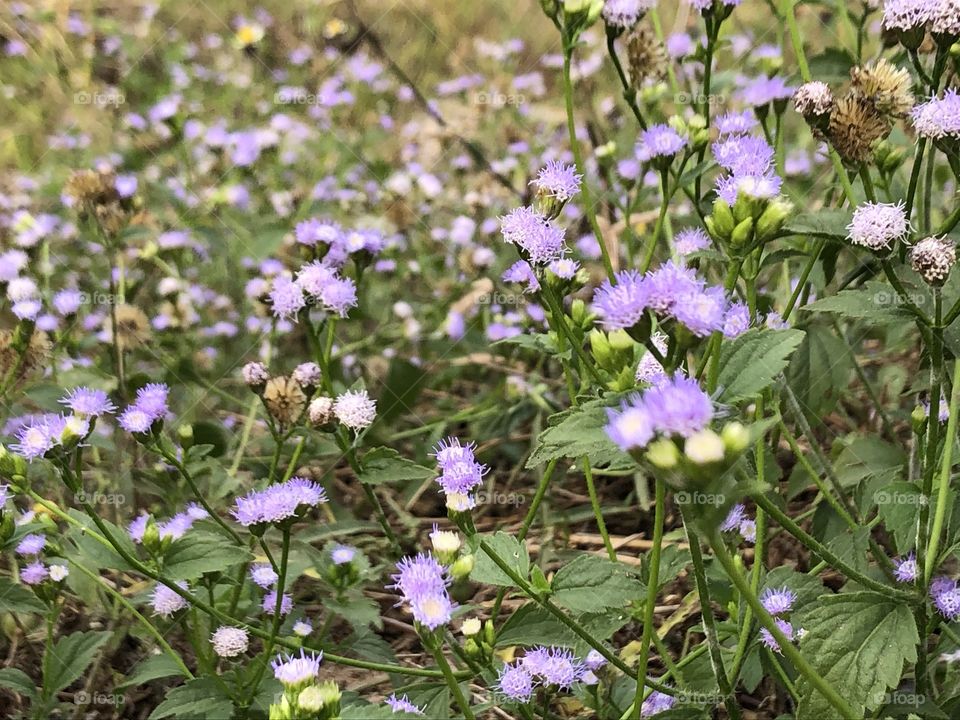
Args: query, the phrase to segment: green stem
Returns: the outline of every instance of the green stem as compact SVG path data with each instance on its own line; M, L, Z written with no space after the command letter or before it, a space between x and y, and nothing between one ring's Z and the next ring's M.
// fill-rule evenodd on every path
M843 720L861 720L861 716L853 710L847 702L806 660L779 628L774 620L760 602L757 596L746 582L720 538L715 536L710 542L714 553L738 591L752 609L759 621L772 635L779 645L784 656L793 664L796 669L840 714Z
M948 504L947 500L949 492L953 450L956 440L958 405L960 401L960 361L956 361L954 366L953 381L949 409L950 414L948 419L937 499L936 509L927 549L924 570L925 586L929 583L937 563L937 554L946 514ZM939 421L932 415L929 420L931 424Z
M468 701L464 695L454 674L446 658L443 653L442 647L433 647L432 653L437 665L440 669L449 688L457 704L466 720L475 720Z
M643 700L649 656L649 649L654 628L654 614L659 582L659 573L664 527L665 503L665 484L661 479L655 478L655 511L652 544L649 557L649 565L647 587L644 609L643 627L639 655L634 705L637 718Z
M610 560L616 562L617 558L616 552L613 546L605 523L588 457L584 455L583 460L583 466L592 509L604 545Z

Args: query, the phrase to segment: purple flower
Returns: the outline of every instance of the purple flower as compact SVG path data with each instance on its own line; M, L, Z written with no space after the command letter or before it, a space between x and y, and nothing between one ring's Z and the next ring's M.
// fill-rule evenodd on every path
M960 590L957 586L956 581L942 575L932 581L929 592L934 605L939 613L948 620L953 621L960 619Z
M444 591L435 593L418 595L409 599L410 606L414 620L432 630L449 623L452 617L452 612L456 606L449 597L448 592Z
M749 329L751 320L749 307L743 303L737 302L730 305L727 310L725 315L722 330L725 337L736 337L745 332Z
M569 688L576 682L581 672L582 664L577 660L572 651L556 647L539 647L527 652L522 660L522 667L533 676L540 678L544 685L552 685L562 688Z
M23 425L17 432L17 443L11 445L11 449L28 460L42 457L58 443L58 435L54 434L50 421L45 416Z
M391 709L393 713L402 712L422 716L424 715L424 711L409 700L406 694L398 698L394 692L386 698L385 702Z
M280 319L287 319L294 318L301 309L305 307L306 303L303 292L300 286L288 277L284 275L279 275L273 279L272 287L268 295L273 314Z
M731 532L738 529L745 516L746 511L745 506L741 503L737 503L731 508L726 517L719 527L720 532Z
M539 172L532 184L536 187L539 193L564 202L579 194L582 175L578 174L575 167L559 161L549 161Z
M116 407L110 400L105 391L83 387L77 387L70 391L59 402L69 407L75 414L94 417L115 412Z
M151 603L153 608L154 614L164 617L169 617L188 606L188 602L182 597L168 586L161 584L157 584L151 596ZM186 582L180 581L174 584L184 590L189 590Z
M763 645L775 653L780 654L781 650L780 646L776 639L770 631L765 628L761 628L760 633L760 640ZM794 641L794 630L792 625L787 621L778 618L774 620L776 625L789 641Z
M786 586L779 588L766 588L760 595L759 600L766 611L773 616L777 616L790 612L797 598L796 594Z
M527 702L531 699L534 689L534 681L531 675L525 668L522 661L516 661L515 663L505 664L499 673L498 684L498 690L511 700L523 703Z
M639 21L645 12L655 5L655 0L606 0L603 7L602 16L608 25L625 30L633 28Z
M275 589L264 596L261 607L264 612L270 615L275 615L277 611L278 591ZM287 593L283 593L280 597L280 606L279 611L281 616L286 616L293 610L293 603L291 595Z
M654 125L642 132L635 154L642 161L648 161L656 159L670 160L687 145L687 140L671 127L665 124Z
M136 175L117 175L115 179L115 188L118 195L122 198L128 198L132 196L137 192L138 182Z
M679 255L684 256L710 248L711 243L710 238L702 228L686 228L679 231L674 238L674 242L676 250Z
M606 658L599 652L595 649L591 649L585 657L583 663L586 669L593 671L599 670L607 664Z
M640 713L640 718L648 718L671 709L677 703L675 698L659 691L654 691L642 702Z
M577 262L569 258L560 258L554 260L549 263L548 268L553 274L562 279L569 280L574 278L580 266Z
M322 661L323 653L307 652L301 648L299 655L279 655L271 663L275 679L279 680L283 685L289 688L301 687L311 683L319 677L320 667Z
M33 533L24 536L19 542L16 547L17 554L22 555L39 555L47 543L44 535Z
M885 29L907 31L924 26L931 18L934 9L940 0L883 0L883 25Z
M119 415L118 422L122 429L131 433L148 433L153 423L153 418L145 412L135 406L130 406Z
M889 249L893 243L906 237L912 228L906 215L903 201L896 204L866 202L857 207L853 214L851 223L847 226L848 238L852 244L861 246L876 251Z
M720 116L716 119L715 125L721 137L731 135L742 135L751 132L759 123L754 114L748 111L741 112L730 112Z
M24 584L31 585L36 585L42 583L49 575L49 570L40 560L36 560L20 570L20 579Z
M295 477L283 483L276 484L261 490L255 490L235 501L235 507L231 512L237 521L244 526L249 526L270 523L276 523L293 517L309 508L327 502L326 492L318 483L299 477Z
M910 583L915 581L918 575L918 569L915 554L911 552L906 558L899 559L894 561L894 576L897 581L903 583Z
M127 532L132 541L138 544L142 542L150 517L146 512L143 512L127 526Z
M333 276L323 287L320 292L319 299L326 310L337 315L342 318L346 317L349 309L357 305L357 295L356 284L352 279Z
M273 586L278 580L278 575L269 563L259 563L251 566L250 571L251 580L261 588L267 588Z
M545 264L562 256L567 250L565 243L565 230L555 225L542 215L528 207L522 207L516 209L501 219L501 234L506 242L517 245L525 255L527 260L534 264Z
M716 185L716 190L719 197L729 205L733 205L741 193L748 197L758 199L772 199L779 194L782 183L782 179L772 171L759 175L728 175L718 178Z
M770 77L763 76L750 81L741 91L739 95L742 102L756 108L765 106L772 102L788 100L793 96L794 88L788 86L783 78L778 76Z
M331 560L336 565L340 565L349 564L356 557L357 549L351 546L340 544L336 544L331 551Z
M73 289L65 289L56 293L52 300L53 309L62 316L70 316L75 314L83 303L84 297L80 291Z
M415 556L402 558L397 564L397 573L391 576L395 584L386 586L391 589L397 589L407 599L422 595L437 594L445 591L449 583L449 578L446 570L431 554L421 553Z
M752 519L748 518L741 521L738 530L746 543L751 544L756 543L756 522Z
M952 88L945 90L943 98L932 97L926 102L917 105L911 110L913 124L918 134L923 137L934 139L952 138L956 139L960 138L960 92L956 89Z
M149 383L137 391L137 395L133 406L145 413L153 420L161 419L166 416L169 410L168 405L169 387L163 383Z
M669 315L673 313L674 308L677 303L701 294L704 283L697 278L693 269L678 265L670 261L660 267L646 276L647 304L657 313L663 315Z
M340 244L343 240L343 231L340 225L331 220L316 218L312 218L296 224L295 237L298 243L311 247L319 243L325 244L330 246Z
M718 330L723 329L727 304L723 289L719 287L712 287L680 299L673 305L672 312L675 319L686 327L695 335L699 337L705 337Z
M532 268L528 262L524 260L518 260L505 271L501 277L505 282L514 282L526 285L523 292L528 293L534 293L539 291L541 286Z
M713 404L709 397L700 387L695 378L675 377L673 379L647 390L642 397L643 403L657 431L666 435L678 435L687 437L707 426L713 418Z
M751 135L737 135L724 138L714 143L712 147L712 151L718 164L735 175L762 175L770 168L774 155L774 150L762 137Z
M648 412L639 395L634 395L622 404L619 411L609 408L607 410L608 423L605 428L606 435L622 450L629 451L635 448L644 448L654 436L654 424Z
M614 285L608 280L593 294L593 309L600 317L602 324L611 329L630 328L641 321L649 304L649 287L648 276L644 276L633 270L617 272Z
M338 275L336 269L326 265L322 260L317 260L303 265L297 273L295 283L307 294L318 299L320 298L326 285Z

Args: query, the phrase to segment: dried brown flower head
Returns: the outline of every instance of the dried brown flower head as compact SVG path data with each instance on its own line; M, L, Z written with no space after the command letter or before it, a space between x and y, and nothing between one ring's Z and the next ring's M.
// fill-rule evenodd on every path
M65 185L63 192L86 210L91 209L96 206L119 201L119 196L115 187L115 180L113 174L86 169L72 172Z
M912 267L929 285L942 286L956 261L956 249L953 241L946 237L936 237L932 236L923 239L916 243L909 254Z
M18 341L17 333L4 329L0 334L0 378L6 378L10 376L14 387L39 370L49 365L49 356L51 348L50 340L45 333L34 330L28 340Z
M117 341L121 349L128 350L147 341L150 335L150 326L148 317L140 308L127 304L121 304L116 307ZM108 315L104 322L104 327L108 332L112 332L112 318Z
M911 90L912 80L908 71L897 67L883 58L865 66L858 66L851 69L852 88L860 96L873 103L878 112L889 117L904 117L914 105L914 98Z
M870 158L873 143L889 134L891 127L873 104L855 92L851 92L836 101L829 120L828 135L830 141L845 162L856 164L862 164Z
M637 90L648 80L656 81L665 78L669 60L665 48L652 29L645 24L638 24L627 38L627 52L631 84Z
M291 425L303 414L307 403L307 398L300 384L290 376L278 376L270 379L266 384L263 394L263 400L272 417L282 425Z

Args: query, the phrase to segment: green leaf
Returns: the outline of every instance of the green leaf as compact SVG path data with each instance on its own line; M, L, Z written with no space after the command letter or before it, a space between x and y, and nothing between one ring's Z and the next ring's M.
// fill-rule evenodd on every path
M234 545L230 539L225 536L212 533L197 531L172 543L165 557L164 575L173 580L189 580L197 578L208 572L221 571L251 559L251 555L246 549Z
M111 633L106 631L99 632L78 632L61 638L53 647L48 655L48 661L44 678L43 691L45 697L52 697L78 679L92 662L101 646L110 638Z
M496 647L500 648L518 645L553 645L574 648L582 655L590 650L579 637L547 611L535 603L531 602L522 606L511 615L497 634ZM577 620L595 641L607 640L631 620L630 612L607 611L600 613L590 613L578 616Z
M421 481L429 479L436 475L436 471L401 457L397 451L387 447L379 447L370 451L363 456L361 464L362 470L358 478L361 482L372 485L395 481Z
M557 458L577 458L587 455L593 467L609 466L623 469L633 467L634 463L629 456L618 449L609 439L604 431L607 421L606 409L609 404L609 400L598 399L584 403L578 407L550 416L550 426L539 435L537 447L526 463L526 468L533 468Z
M0 686L11 690L32 700L36 698L37 694L33 680L24 672L17 668L6 668L0 669Z
M814 212L800 213L785 223L782 234L789 235L801 235L822 237L832 239L845 240L848 234L847 227L852 219L852 213L846 210L830 209L821 209Z
M799 308L806 312L819 312L834 313L848 318L869 319L871 324L890 323L909 319L913 316L898 299L898 294L889 284L873 281L861 289L847 289Z
M0 612L29 613L44 613L46 609L42 601L31 591L24 586L12 582L8 579L0 577Z
M181 675L182 670L168 654L151 655L141 662L134 668L123 682L116 686L118 690L123 688L141 684L154 680Z
M229 720L233 715L233 705L230 699L223 695L222 691L212 679L202 678L191 681L168 692L164 701L154 709L147 720L157 720L168 717L185 718L192 720Z
M607 608L620 608L642 595L644 586L624 565L590 555L581 555L558 571L552 582L552 601L574 612L587 612L603 610Z
M886 530L892 534L896 548L901 554L913 548L916 540L916 525L922 505L926 501L920 488L914 483L903 481L890 483L873 493L871 500L875 503Z
M834 335L832 331L825 327L814 325L807 327L806 335L800 346L793 355L787 371L788 381L800 403L814 417L824 415L836 405L842 391L846 389L852 367L845 343Z
M95 567L122 570L132 570L133 568L113 549L96 540L87 533L81 531L77 528L70 528L67 537L72 540L77 547L81 557L85 558L88 567ZM105 519L101 520L109 531L111 538L127 553L133 557L138 557L138 552L127 532ZM82 512L71 508L68 513L83 527L98 533L100 532L89 516Z
M797 571L789 567L783 566L772 569L765 577L763 587L777 589L785 586L796 594L796 607L804 607L816 601L823 595L828 592L817 578Z
M427 380L427 375L424 369L400 358L394 358L391 362L378 402L376 419L378 423L384 423L404 413L414 413L411 409Z
M523 579L527 579L530 568L530 561L526 545L522 544L512 535L501 531L491 536L483 536L494 552ZM505 587L513 587L514 583L507 574L503 572L483 550L477 549L475 555L476 561L471 574L471 579L479 583L490 584Z
M382 630L383 623L380 613L380 607L376 602L368 598L361 596L359 597L346 597L341 600L334 598L327 599L324 604L326 609L343 617L356 629L372 626Z
M916 647L920 639L914 618L908 607L898 604L879 594L870 592L857 592L826 596L796 614L794 625L807 630L800 643L800 651L812 666L853 708L859 716L866 716L866 709L873 710L883 705L887 689L898 687L905 663L913 663L917 660ZM798 683L800 698L797 714L798 720L817 720L834 716L836 712L822 695L802 679Z
M898 446L884 441L875 436L864 436L855 438L844 447L834 464L835 470L840 483L845 487L855 486L865 480L877 481L885 479L889 482L900 476L907 459L906 453Z
M772 383L775 377L787 366L789 357L804 338L804 332L795 329L781 330L752 329L723 344L719 364L718 387L722 388L721 402L729 403L753 397Z

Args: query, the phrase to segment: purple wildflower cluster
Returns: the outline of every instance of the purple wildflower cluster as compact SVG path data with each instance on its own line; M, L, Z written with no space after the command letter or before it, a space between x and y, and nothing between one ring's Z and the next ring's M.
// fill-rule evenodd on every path
M71 415L52 413L26 418L20 425L16 432L17 443L11 445L11 449L29 460L44 456L54 448L80 441L89 435L97 418L104 415L112 414L116 409L104 391L85 387L77 387L67 393L59 402L73 411Z
M275 679L279 681L288 689L301 689L311 684L318 679L323 656L323 652L308 652L302 649L298 655L278 655L271 663Z
M724 520L719 527L720 532L725 533L737 532L745 542L752 544L756 542L756 523L754 519L748 516L745 506L741 503L737 503L730 510Z
M945 90L942 98L932 97L926 102L917 105L911 110L913 124L918 134L923 137L935 140L960 140L960 91L954 88Z
M532 265L548 265L551 261L561 258L567 251L564 229L555 224L547 217L531 207L523 206L513 210L501 218L501 233L504 240L508 243L516 246L522 257Z
M120 426L129 433L142 434L150 432L154 425L164 419L169 411L168 405L169 387L163 383L149 383L138 390L135 401L129 405L121 414L118 419Z
M235 500L235 508L231 511L237 522L246 527L284 522L300 516L312 507L327 502L326 492L318 483L301 477L293 477L288 481L270 486L262 490L255 490Z
M729 205L734 205L740 193L756 199L772 199L779 194L782 182L773 168L774 149L761 136L732 132L713 143L712 150L718 165L726 170L727 174L720 176L716 182L716 190L719 197Z
M189 503L184 511L176 514L167 520L156 524L160 540L174 540L182 538L192 527L195 522L209 517L209 513L198 503ZM142 513L128 525L128 534L135 543L142 543L146 529L150 520L150 514Z
M695 379L684 377L674 377L648 389L641 394L635 394L623 402L619 409L608 408L608 422L605 429L608 436L618 447L625 451L645 448L657 434L669 437L677 436L687 438L708 426L713 418L714 408L711 399L700 387Z
M616 274L614 284L607 280L594 293L593 308L608 329L628 329L640 324L649 309L662 320L675 320L698 337L705 337L716 331L722 330L729 307L723 289L717 286L708 286L692 269L678 265L670 261L654 271L642 274L632 270L622 271Z
M894 561L894 576L897 581L901 583L912 583L918 578L918 568L915 553L911 552L907 557L898 559Z
M954 579L944 576L940 576L933 579L930 585L929 594L934 606L941 616L952 622L960 620L960 588Z
M283 320L295 319L299 312L311 305L318 305L327 312L342 317L346 317L349 309L357 305L357 289L353 279L341 276L337 269L317 260L303 265L297 273L295 279L283 274L279 274L273 278L267 297L274 316Z
M803 636L803 630L794 628L792 624L781 616L789 614L797 600L796 594L787 587L775 588L768 587L761 594L759 599L765 610L774 617L777 628L791 641L798 639ZM771 632L765 628L760 629L760 640L762 644L773 652L780 653L781 647Z
M399 591L402 597L401 603L406 603L416 622L432 631L449 623L456 605L451 599L448 590L451 580L449 571L432 555L422 553L415 556L403 558L397 564L397 573L391 576L394 583L386 587Z
M602 655L592 650L582 662L569 650L564 648L539 646L527 650L522 658L504 665L499 672L498 689L509 700L524 703L530 701L537 687L547 687L552 689L569 691L577 683L592 685L598 682L595 671L600 669L606 662Z
M474 453L475 443L461 444L459 438L449 437L439 443L434 450L439 472L437 480L442 493L447 497L447 506L454 510L461 511L467 510L475 506L474 491L482 484L484 475L489 471L487 466L477 461Z
M407 695L398 696L393 693L385 699L385 704L391 709L393 713L397 713L402 712L420 716L426 715L424 710L414 704L409 700Z
M676 703L676 698L659 691L654 691L642 702L640 713L640 718L648 718L667 711L673 708Z

